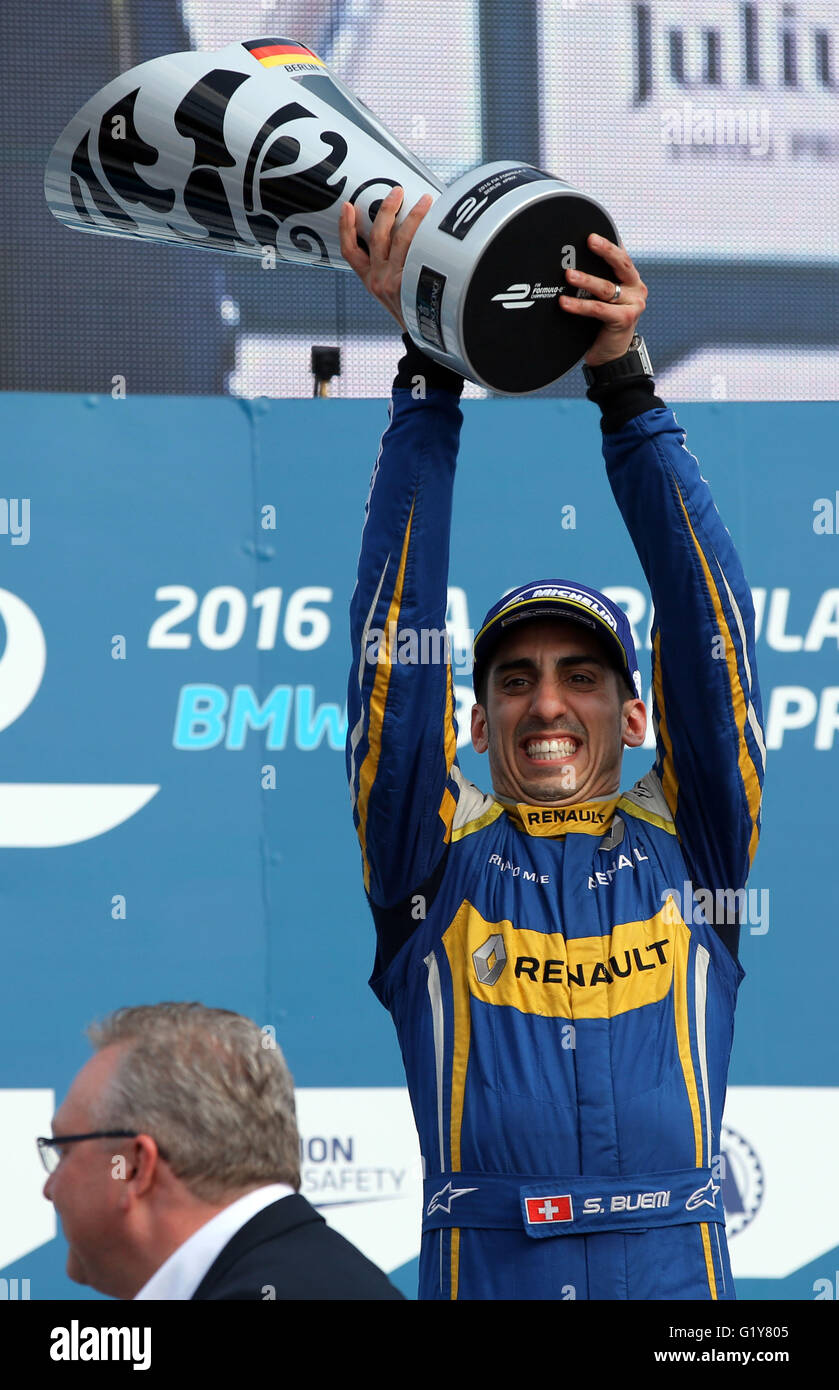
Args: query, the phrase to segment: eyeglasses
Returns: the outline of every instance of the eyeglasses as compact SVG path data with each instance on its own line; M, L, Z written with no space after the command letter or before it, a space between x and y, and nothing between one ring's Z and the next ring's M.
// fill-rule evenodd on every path
M56 1151L61 1146L87 1140L103 1138L131 1138L138 1137L138 1132L130 1131L99 1131L76 1135L45 1137L37 1137L36 1142L42 1163L48 1174L52 1174L58 1166L62 1156Z

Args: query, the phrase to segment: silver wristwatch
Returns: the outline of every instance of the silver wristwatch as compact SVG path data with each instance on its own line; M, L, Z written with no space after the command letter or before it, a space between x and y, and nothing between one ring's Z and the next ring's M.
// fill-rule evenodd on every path
M654 375L651 360L643 338L639 335L635 334L626 353L620 357L596 366L583 365L583 372L586 383L590 387L641 377L652 379Z

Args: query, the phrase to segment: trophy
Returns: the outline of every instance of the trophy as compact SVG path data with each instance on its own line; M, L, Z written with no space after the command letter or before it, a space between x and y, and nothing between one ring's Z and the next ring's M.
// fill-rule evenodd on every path
M339 215L344 201L356 205L359 240L366 239L383 197L397 184L405 190L400 219L425 192L434 199L410 246L403 273L402 310L409 333L425 353L492 391L513 396L538 390L557 380L586 353L600 324L561 312L560 294L584 294L565 284L564 269L571 267L612 279L610 268L586 246L591 231L618 243L618 232L604 207L558 178L518 161L497 161L474 169L446 188L309 49L290 39L264 38L230 45L216 52L186 52L148 60L108 84L70 121L52 151L45 175L45 197L54 216L74 229L251 255L271 267L277 259L347 269L339 245Z

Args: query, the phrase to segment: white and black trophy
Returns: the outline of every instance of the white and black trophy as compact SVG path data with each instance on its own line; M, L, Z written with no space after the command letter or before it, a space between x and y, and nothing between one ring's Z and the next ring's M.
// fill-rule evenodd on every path
M230 45L216 53L188 52L152 59L112 81L87 103L65 129L51 153L45 176L45 194L53 215L75 229L252 255L268 266L276 259L347 268L339 250L339 215L344 201L356 205L360 238L367 237L381 201L392 187L401 185L405 193L400 219L425 192L435 198L414 239L403 272L402 309L410 334L426 353L492 391L508 394L532 393L559 379L585 354L600 327L597 321L563 314L557 297L578 292L565 284L565 267L613 278L608 266L586 246L591 231L617 242L618 232L604 208L560 179L517 161L499 161L476 168L446 188L305 45L286 39L267 38Z

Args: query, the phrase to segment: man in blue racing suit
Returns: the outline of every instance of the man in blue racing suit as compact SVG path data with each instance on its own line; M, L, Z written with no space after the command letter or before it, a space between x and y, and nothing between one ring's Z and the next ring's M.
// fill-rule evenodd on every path
M562 299L563 311L597 317L602 325L588 355L590 398L600 405L607 476L647 578L655 606L652 660L657 755L653 769L629 791L620 793L622 749L642 745L647 724L631 631L623 612L601 593L565 579L530 582L492 607L474 643L473 744L488 755L493 794L479 792L458 770L450 665L422 658L422 635L445 629L451 498L460 427L461 378L424 356L407 338L367 506L351 621L354 662L349 684L348 768L366 890L378 934L372 986L396 1024L424 1160L424 1208L419 1293L423 1299L731 1299L735 1297L726 1244L718 1153L736 995L741 978L736 925L722 923L714 906L744 887L757 844L765 756L755 664L753 604L736 552L678 424L645 372L613 379L610 364L626 359L647 291L624 248L592 240L615 280L568 272L568 280L591 297ZM395 189L376 218L368 252L356 242L354 209L342 213L342 254L400 323L399 287L406 251L428 204L422 199L394 231L402 193ZM673 898L685 881L696 885L706 921Z

